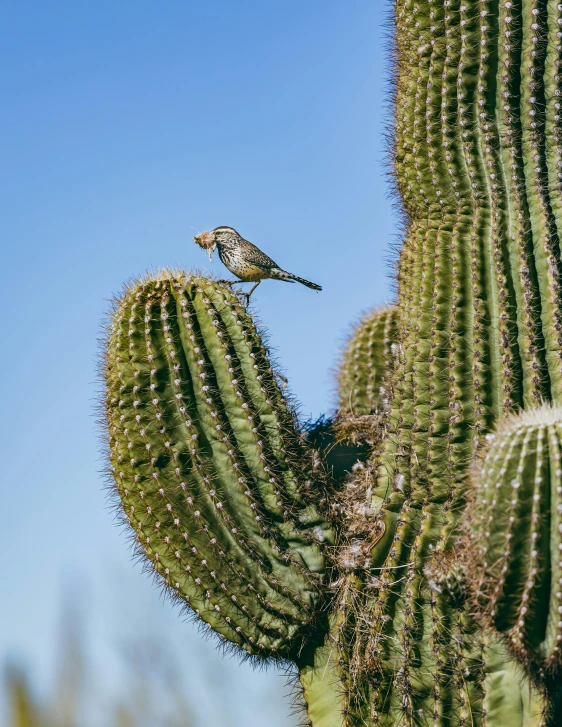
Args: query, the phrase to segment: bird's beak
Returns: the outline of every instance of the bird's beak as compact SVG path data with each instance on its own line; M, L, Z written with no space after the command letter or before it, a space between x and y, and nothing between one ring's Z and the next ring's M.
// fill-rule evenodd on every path
M214 246L208 248L207 251L210 263L211 261L212 263L212 256L214 251L216 247L216 245L212 245Z

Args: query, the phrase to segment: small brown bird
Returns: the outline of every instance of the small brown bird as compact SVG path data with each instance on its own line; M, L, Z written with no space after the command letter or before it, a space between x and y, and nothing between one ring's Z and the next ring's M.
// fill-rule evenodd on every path
M209 232L205 231L194 237L194 242L207 251L211 261L214 250L218 248L220 259L227 269L235 275L243 282L255 282L249 293L245 293L248 300L253 292L263 279L269 278L289 282L298 282L315 290L322 290L321 286L306 280L283 270L269 257L253 244L241 237L237 231L230 227L220 226Z

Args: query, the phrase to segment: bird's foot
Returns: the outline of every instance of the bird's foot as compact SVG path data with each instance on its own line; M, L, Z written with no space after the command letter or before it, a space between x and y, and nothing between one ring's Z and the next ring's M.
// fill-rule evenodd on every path
M236 295L241 302L245 304L246 308L249 304L251 295L241 290L237 290L235 291L234 291Z

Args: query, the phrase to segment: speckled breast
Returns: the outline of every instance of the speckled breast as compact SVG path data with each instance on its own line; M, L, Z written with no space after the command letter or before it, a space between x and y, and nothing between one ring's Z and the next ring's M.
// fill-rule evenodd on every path
M230 250L219 250L219 256L224 265L235 275L244 281L253 282L269 277L268 271L256 266L244 258L242 251Z

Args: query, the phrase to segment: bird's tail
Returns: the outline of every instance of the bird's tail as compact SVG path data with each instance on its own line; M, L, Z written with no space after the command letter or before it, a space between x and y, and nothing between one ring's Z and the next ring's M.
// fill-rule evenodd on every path
M287 282L297 282L302 284L312 289L320 291L322 287L314 283L292 274L278 268L274 268L276 269L271 270L272 276L276 279L283 280Z

